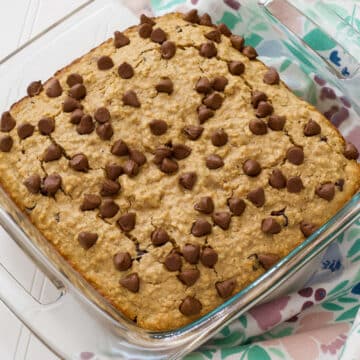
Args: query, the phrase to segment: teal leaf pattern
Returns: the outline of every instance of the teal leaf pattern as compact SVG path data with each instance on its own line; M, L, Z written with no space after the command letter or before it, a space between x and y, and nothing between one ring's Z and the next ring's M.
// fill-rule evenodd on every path
M324 309L332 311L339 311L344 309L344 307L336 304L334 303L326 302L328 303L323 303L322 306Z
M349 284L349 280L345 280L341 282L336 286L329 292L328 291L328 296L331 295L332 295L340 291L344 288Z
M246 45L251 45L249 46L257 47L259 44L263 39L261 36L255 33L250 34L252 35L246 37L245 40Z
M289 59L285 59L282 63L279 69L280 72L284 72L292 63Z
M360 238L356 239L356 240L352 246L349 250L347 254L347 257L351 257L358 253L360 250Z
M285 41L284 44L285 47L289 49L292 54L297 58L305 65L310 68L310 69L315 70L315 68L314 66L307 58L302 52L300 49L297 49L289 43Z
M360 305L357 305L344 312L338 317L337 316L336 321L342 321L352 319L355 317L359 309L359 307Z
M330 50L336 46L336 44L333 39L332 39L325 33L320 29L316 28L317 29L314 29L304 36L303 40L309 45L312 49L320 51Z
M234 29L234 28L237 24L239 22L242 20L240 14L236 14L236 16L234 13L225 11L222 17L219 22L221 23L225 23L230 29Z
M248 360L271 360L271 358L265 349L259 346L256 345L251 347L250 348L247 355Z

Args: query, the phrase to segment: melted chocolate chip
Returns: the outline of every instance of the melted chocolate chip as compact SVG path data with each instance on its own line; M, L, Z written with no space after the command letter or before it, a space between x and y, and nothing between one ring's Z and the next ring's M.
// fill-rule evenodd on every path
M207 39L215 42L220 43L221 41L221 34L219 30L217 29L213 30L212 30L204 35Z
M269 234L278 234L281 230L281 226L276 220L271 217L267 218L262 220L261 228L264 233Z
M105 166L105 170L107 178L114 181L118 179L124 172L124 170L122 166L114 163L110 163Z
M206 77L201 77L197 82L195 86L195 88L198 93L202 93L206 94L211 92L212 90L212 88L209 79Z
M213 132L211 136L211 141L214 146L220 147L225 145L228 141L228 136L226 132L222 129L218 129Z
M75 84L70 88L69 93L68 93L70 97L77 99L75 100L80 100L86 97L87 91L84 85L82 84Z
M129 79L133 77L134 75L134 71L132 66L126 62L123 62L118 68L118 73L121 78L125 79Z
M304 135L309 137L310 136L314 136L320 134L321 130L321 129L320 125L316 122L313 120L311 118L305 126L304 129Z
M228 67L229 71L232 75L240 75L244 73L245 69L245 65L240 61L232 61L228 63Z
M303 234L305 237L309 237L311 235L316 231L317 231L318 227L317 225L304 221L303 220L300 224L300 229Z
M77 109L73 111L70 118L70 123L78 125L80 123L81 119L84 115L84 113L81 109Z
M260 165L257 161L252 159L249 159L244 162L243 167L242 167L245 174L252 177L258 176L261 172L261 170L262 170Z
M214 267L218 260L218 255L216 251L210 247L205 247L202 251L200 256L200 260L203 265L210 268Z
M125 232L129 232L135 228L136 222L136 215L134 212L130 212L123 215L119 218L117 222L121 230Z
M259 187L251 191L247 194L247 199L253 203L256 207L262 207L265 203L265 193L263 188L261 187Z
M140 17L140 24L142 24L146 23L152 25L150 26L154 26L156 24L154 20L153 19L149 17L144 14L141 14Z
M281 189L286 187L286 178L281 171L282 170L276 169L274 169L271 174L269 178L269 183L272 187L277 189Z
M150 38L151 34L153 29L152 30L152 25L147 23L146 23L139 25L139 29L138 32L140 37L146 39L146 38Z
M220 282L216 282L215 286L219 296L222 298L227 298L231 296L235 289L236 285L237 284L235 279L230 279Z
M137 94L132 90L128 90L130 91L126 91L123 96L122 99L124 105L133 106L131 107L139 108L141 105L138 99Z
M90 249L93 245L94 246L98 239L98 234L89 232L82 232L78 234L78 241L81 246L82 247L86 250Z
M189 296L187 296L182 302L180 305L179 310L183 315L188 316L192 316L196 315L200 313L202 309L202 305L200 301L193 297Z
M211 82L211 87L214 89L212 90L223 92L226 86L227 86L228 82L227 78L223 76L217 76L219 77L215 77Z
M134 161L140 166L144 165L145 164L147 160L145 156L142 152L138 151L139 150L130 149L129 151L129 155L130 159Z
M212 198L209 196L204 196L206 197L201 197L199 201L194 205L194 209L202 213L207 214L211 214L214 210L215 207Z
M87 172L89 169L89 164L87 156L81 153L73 156L69 162L70 167L75 170L78 171Z
M105 107L101 107L97 109L94 114L94 117L96 121L102 124L108 122L111 118L111 116L109 110Z
M32 175L26 178L23 183L27 189L30 193L35 194L39 193L41 186L41 179L39 175L35 174L36 175Z
M214 112L206 106L204 105L200 105L197 110L198 112L198 117L200 124L202 124L208 120L210 118L214 116Z
M268 270L274 266L280 259L280 258L277 254L269 253L258 253L257 256L259 262L265 270Z
M227 203L228 203L229 208L233 214L233 215L240 216L244 211L246 207L246 204L244 200L236 197L231 197L233 198L228 199Z
M58 97L62 95L63 90L58 79L54 78L53 78L48 81L46 89L46 95L51 98L53 98Z
M213 221L215 225L219 226L221 229L226 230L229 228L231 220L231 213L226 211L223 211L219 212L215 212L212 216Z
M335 182L335 186L337 186L339 190L339 191L343 191L344 186L345 182L345 180L343 179L339 179Z
M61 176L58 174L54 173L46 177L44 180L41 190L44 195L51 196L55 195L57 191L61 188L62 180Z
M20 124L17 128L17 132L20 139L25 139L33 135L35 128L34 126L29 123L22 123L24 124Z
M129 44L130 42L129 38L121 32L119 31L115 31L114 34L114 45L116 48L120 48Z
M216 110L220 108L222 104L224 99L223 98L219 93L213 92L215 93L213 93L209 95L204 98L203 103L205 105L209 108L213 110Z
M295 176L288 178L286 186L287 186L287 191L291 193L299 193L304 187L301 178L298 176Z
M122 140L118 140L112 145L111 152L112 154L118 156L124 156L128 155L129 151L127 144Z
M160 166L160 170L165 173L168 174L172 174L178 171L178 163L174 160L168 158L164 158Z
M106 123L97 126L96 131L97 135L103 140L110 140L112 137L114 133L114 131L112 126L110 123Z
M273 106L269 103L264 101L260 101L257 108L256 115L257 117L262 118L272 114L274 109L273 110Z
M7 111L2 114L0 122L0 131L3 132L9 132L16 126L16 122L14 118L12 116L9 111Z
M81 119L79 124L77 125L76 130L78 133L78 134L82 135L89 134L93 132L95 128L95 125L91 116L89 115L84 115Z
M69 87L72 87L77 84L83 84L84 81L82 76L81 75L76 73L71 73L73 74L68 75L66 82Z
M216 56L217 54L217 49L214 43L210 41L207 42L202 44L201 44L199 52L201 56L205 57L206 58L211 58Z
M160 50L162 57L162 58L167 60L172 58L176 53L176 44L172 41L166 41L162 43Z
M286 117L285 116L274 115L270 116L268 120L268 127L274 131L279 131L283 130L286 121Z
M357 160L359 156L359 152L355 146L351 143L349 142L345 144L344 155L347 159L352 160Z
M57 145L53 143L45 150L45 151L43 155L43 159L45 162L49 162L59 160L62 156L63 150Z
M106 199L102 201L102 202L99 209L100 213L100 216L103 218L112 218L117 214L120 209L116 202L110 199Z
M196 244L187 244L183 247L182 252L183 256L188 263L193 264L193 265L198 263L199 262L200 254L200 246Z
M203 132L204 128L200 126L192 125L187 125L189 126L185 126L183 130L184 134L191 140L196 140L200 137Z
M150 37L152 41L160 44L164 43L166 41L167 37L166 33L160 28L156 28L152 30L151 35Z
M188 173L183 173L179 178L179 184L184 188L190 190L193 188L197 180L197 176L195 172L186 172Z
M164 229L160 228L158 228L152 232L151 237L152 244L155 246L159 246L163 245L169 241L170 239L169 235L168 234Z
M121 188L120 184L118 182L110 180L111 179L105 179L102 184L101 191L100 189L100 194L103 196L113 196L118 194Z
M121 285L128 290L134 293L137 293L139 290L140 284L140 280L137 273L133 273L126 276L119 281L120 285Z
M279 74L275 68L270 67L266 73L264 74L263 81L265 83L271 85L279 84L280 80Z
M84 197L83 201L80 207L81 211L90 211L95 209L99 207L101 203L101 199L99 196L91 194L85 194Z
M181 271L179 275L177 276L180 281L187 286L191 286L195 284L195 282L199 279L200 275L200 271L196 269L186 269L182 271Z
M208 13L204 13L200 18L199 20L199 24L205 26L213 26L212 20L209 14Z
M257 55L258 56L257 52L255 48L251 46L244 46L242 53L251 60L256 59Z
M332 183L328 182L320 185L316 187L315 193L320 197L328 201L330 201L334 198L335 194L335 185Z
M169 147L165 146L159 146L155 151L153 161L156 165L160 165L165 158L170 158L172 155L172 151Z
M13 138L12 140L11 136L6 135L1 137L0 138L0 151L5 153L10 152L13 145Z
M293 146L287 150L286 156L288 161L295 165L299 165L303 163L304 159L304 153L302 148L298 146Z
M131 268L132 264L132 262L131 255L127 252L119 252L115 254L113 258L113 263L115 268L120 271L125 271Z
M27 92L28 96L33 97L39 95L43 89L43 87L41 81L33 81L35 82L31 82L27 88Z
M173 83L170 78L166 77L164 78L162 78L159 83L155 87L158 92L166 93L170 95L173 91Z
M98 59L97 63L98 69L103 71L111 69L114 65L113 60L108 56L102 56Z
M265 122L260 119L259 119L255 118L257 119L252 119L249 124L249 128L251 132L255 135L263 135L267 134L267 126Z
M206 159L206 165L208 169L217 169L223 166L224 166L224 164L223 160L220 156L215 154L210 154Z
M263 92L255 90L255 91L252 92L251 101L253 107L256 108L257 108L259 103L262 101L267 101L267 95Z
M38 126L39 132L43 135L48 135L52 133L55 129L55 122L53 118L51 118L47 117L42 119L38 122Z
M178 271L181 269L182 263L181 257L177 252L173 252L166 256L166 257L164 261L164 264L167 270L172 272L174 271Z
M227 37L230 37L232 34L231 30L223 23L219 23L217 27L218 29L221 33L222 34Z
M149 124L150 129L153 135L159 136L165 134L168 128L168 127L167 123L163 120L152 120Z
M198 13L196 9L193 9L188 12L184 14L183 19L186 21L193 23L199 23L200 19L199 18Z
M197 219L192 225L191 231L192 235L196 236L197 237L201 237L210 234L212 231L212 227L210 223L204 219Z
M77 109L83 109L83 106L75 99L71 97L67 97L64 101L62 105L62 108L65 113L69 113L72 112Z

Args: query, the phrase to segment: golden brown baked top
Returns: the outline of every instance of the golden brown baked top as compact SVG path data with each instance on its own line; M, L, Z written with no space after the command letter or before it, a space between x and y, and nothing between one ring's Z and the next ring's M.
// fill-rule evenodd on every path
M277 72L256 60L256 50L244 44L243 37L232 35L225 26L213 27L207 16L199 18L195 11L184 15L170 14L154 19L142 16L140 25L121 32L59 72L43 85L37 80L28 87L28 96L2 115L0 125L0 182L5 189L58 251L109 301L143 328L162 330L179 327L206 313L251 282L301 242L336 212L360 187L360 171L356 159L359 152L350 144L346 144L335 128L314 108L291 93L280 80Z

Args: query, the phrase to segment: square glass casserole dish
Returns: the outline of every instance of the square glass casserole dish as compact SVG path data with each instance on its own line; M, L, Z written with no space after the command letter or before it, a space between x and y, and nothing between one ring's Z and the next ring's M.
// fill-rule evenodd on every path
M232 320L263 300L293 288L298 288L312 271L323 250L345 229L360 217L360 195L358 194L329 221L269 271L216 309L194 322L180 329L164 332L152 332L141 329L108 304L52 247L0 187L0 223L14 240L54 284L58 290L58 298L51 304L42 304L28 294L12 275L0 263L0 300L51 349L62 358L71 359L81 358L81 352L92 352L100 359L178 359L200 345ZM90 0L64 19L0 62L0 109L7 109L9 105L22 96L27 85L34 79L46 79L59 69L112 35L113 31L125 28L139 21L117 0ZM344 94L349 100L354 117L360 114L355 92L348 91L358 83L356 63L347 79L335 68L333 76L329 71L332 67L325 53L316 54L276 19L275 1L268 1L263 9L263 17L280 37L301 48L318 75L327 81L338 94ZM290 72L285 79L290 87L296 90L295 79ZM351 124L341 129L346 136L351 136L353 128ZM294 59L290 50L280 55ZM341 50L347 55L346 48Z

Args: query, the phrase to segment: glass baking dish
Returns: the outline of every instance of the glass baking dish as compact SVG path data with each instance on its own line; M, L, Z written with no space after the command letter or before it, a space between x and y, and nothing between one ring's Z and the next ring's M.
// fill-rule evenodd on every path
M334 217L272 268L247 287L220 306L196 321L180 329L164 332L152 332L141 329L108 304L54 249L0 188L0 223L19 246L58 289L58 295L54 303L42 304L29 294L2 264L0 264L0 299L38 338L61 358L72 359L81 359L84 352L94 353L100 359L178 359L199 346L233 320L258 303L285 291L299 288L312 272L325 248L342 232L360 217L360 194L355 195ZM124 7L120 0L91 0L0 62L0 109L7 109L9 105L22 96L27 85L34 79L45 79L62 67L112 35L113 31L125 28L138 22L132 13ZM318 73L336 89L347 96L358 114L358 105L352 95L347 93L347 81L355 81L356 75L346 80L335 71L333 76L328 70L330 66L324 57L315 53L302 42L300 34L294 34L277 20L272 7L275 2L266 1L263 5L263 16L280 36L298 43L308 55ZM345 127L346 136L351 134L351 128ZM291 79L287 83L291 87Z

